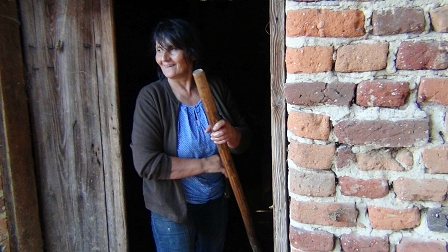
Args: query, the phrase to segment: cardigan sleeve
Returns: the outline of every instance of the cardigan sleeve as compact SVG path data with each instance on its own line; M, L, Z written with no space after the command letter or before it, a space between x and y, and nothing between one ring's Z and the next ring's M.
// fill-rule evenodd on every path
M159 103L157 98L159 97L156 93L154 88L149 85L142 89L137 97L133 120L133 126L131 138L132 143L131 144L134 166L140 176L147 179L169 179L171 168L171 159L167 153L165 153L164 148L163 136L164 132L163 127L163 118Z

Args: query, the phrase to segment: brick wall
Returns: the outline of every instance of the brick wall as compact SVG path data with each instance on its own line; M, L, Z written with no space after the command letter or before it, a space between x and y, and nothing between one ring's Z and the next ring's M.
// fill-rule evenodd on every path
M448 0L316 1L286 1L286 50L285 61L287 77L284 89L288 112L287 126L290 209L290 251L447 251L448 235L448 142L448 12Z

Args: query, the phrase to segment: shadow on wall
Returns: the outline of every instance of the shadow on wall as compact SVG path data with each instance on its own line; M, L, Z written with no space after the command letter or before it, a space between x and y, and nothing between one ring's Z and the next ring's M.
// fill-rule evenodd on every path
M246 115L254 134L252 146L246 153L233 157L235 162L260 242L265 251L273 251L272 214L268 207L272 204L271 173L270 119L269 24L269 1L241 0L210 2L206 1L180 0L153 1L141 2L115 0L115 16L118 65L118 74L121 109L122 138L129 248L131 252L136 251L148 251L148 247L154 249L149 219L149 213L144 206L142 194L141 181L133 167L130 145L130 138L135 100L140 89L145 85L157 79L154 57L150 52L150 39L152 28L162 18L173 17L186 19L195 24L201 33L210 74L218 74L230 88L242 111ZM230 202L228 236L226 251L251 251L240 213L236 202L233 197Z

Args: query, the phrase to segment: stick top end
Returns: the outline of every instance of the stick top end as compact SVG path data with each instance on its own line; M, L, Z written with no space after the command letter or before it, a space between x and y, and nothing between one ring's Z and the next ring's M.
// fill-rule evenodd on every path
M193 71L193 75L201 74L203 71L204 73L203 69L197 69Z

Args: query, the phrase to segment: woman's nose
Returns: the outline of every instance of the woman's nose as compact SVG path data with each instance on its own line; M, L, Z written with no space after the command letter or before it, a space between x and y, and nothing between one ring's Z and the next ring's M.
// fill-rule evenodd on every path
M164 50L162 53L161 57L163 61L168 61L169 59L169 54L167 50Z

